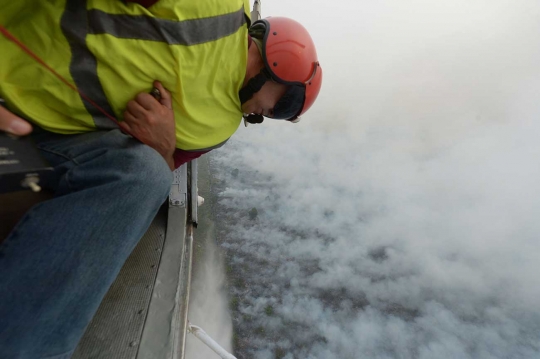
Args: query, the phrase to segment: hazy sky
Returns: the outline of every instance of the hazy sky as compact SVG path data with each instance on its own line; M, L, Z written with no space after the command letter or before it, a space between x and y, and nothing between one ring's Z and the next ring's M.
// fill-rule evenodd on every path
M264 125L241 128L227 146L213 154L217 175L226 182L219 205L238 216L222 224L230 234L222 245L231 254L233 266L247 281L241 286L233 286L232 295L241 298L235 325L251 330L250 345L242 355L259 359L291 358L540 358L540 140L540 41L540 3L533 1L470 0L434 1L295 1L276 0L263 2L263 16L284 15L298 19L313 33L325 77L319 100L297 125L265 121ZM250 209L258 208L257 219L249 219Z

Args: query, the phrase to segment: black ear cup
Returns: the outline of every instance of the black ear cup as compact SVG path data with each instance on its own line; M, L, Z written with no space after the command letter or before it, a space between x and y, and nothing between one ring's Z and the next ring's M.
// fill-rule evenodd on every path
M250 115L244 116L244 118L248 123L253 124L259 124L263 122L264 121L264 117L262 115L256 114L252 114Z

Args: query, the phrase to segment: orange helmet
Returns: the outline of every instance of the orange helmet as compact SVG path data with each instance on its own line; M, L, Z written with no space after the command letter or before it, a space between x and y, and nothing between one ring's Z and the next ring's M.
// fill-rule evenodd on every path
M283 17L270 17L254 22L249 31L250 35L262 41L262 56L265 68L275 82L290 86L286 94L279 100L274 109L274 115L280 118L278 113L282 113L281 117L293 122L311 107L318 95L322 82L322 70L318 61L315 45L306 29L299 23L291 19Z

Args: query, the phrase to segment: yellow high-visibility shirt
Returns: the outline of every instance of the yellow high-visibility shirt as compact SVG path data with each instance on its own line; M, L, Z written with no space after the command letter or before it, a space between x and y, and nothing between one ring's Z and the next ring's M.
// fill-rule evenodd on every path
M158 80L171 92L176 123L176 146L184 151L210 149L223 143L235 132L241 122L242 114L238 93L244 81L247 63L247 34L249 18L249 3L245 0L161 0L147 9L137 4L108 0L65 0L43 1L18 0L5 3L0 14L0 23L4 26L50 66L107 112L121 121L126 104L141 92L150 92L154 80ZM72 134L117 127L114 123L23 51L14 43L0 36L0 97L4 98L9 109L49 131L65 134Z

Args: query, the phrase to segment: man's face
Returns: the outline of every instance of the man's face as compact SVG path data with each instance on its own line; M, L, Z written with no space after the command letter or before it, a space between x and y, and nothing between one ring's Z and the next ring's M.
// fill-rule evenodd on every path
M287 89L286 85L281 84L271 81L267 81L260 90L254 94L252 98L245 102L242 106L242 111L247 114L259 114L271 118L273 115L273 109L278 101L285 93Z

